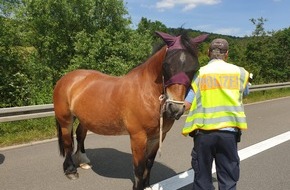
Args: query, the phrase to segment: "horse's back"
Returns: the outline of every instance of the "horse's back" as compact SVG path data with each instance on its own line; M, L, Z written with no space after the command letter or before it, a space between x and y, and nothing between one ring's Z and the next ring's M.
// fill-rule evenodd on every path
M102 73L94 70L75 70L68 73L59 79L56 84L54 88L53 95L53 99L54 107L56 114L64 112L64 110L69 111L68 109L71 107L71 101L74 96L75 92L76 91L80 90L85 86L84 82L90 75L94 75L96 79L97 77L101 78L105 76L106 75Z
M104 76L106 75L98 71L93 70L89 70L79 69L80 70L75 70L68 73L62 77L57 81L55 89L59 85L63 85L67 86L68 85L72 85L77 82L78 82L87 77L90 75L100 76Z
M58 117L65 117L64 115L72 115L78 118L80 122L90 130L98 134L110 135L127 133L125 128L122 116L124 107L125 94L128 98L127 89L134 90L129 87L123 77L116 77L104 74L100 72L92 70L75 70L62 77L56 84L54 92L54 103L56 115Z
M102 74L97 71L91 70L76 70L68 73L59 79L56 84L54 88L53 95L54 106L57 107L59 104L59 102L63 102L67 103L69 94L73 87L81 81L85 79L87 77L92 74Z

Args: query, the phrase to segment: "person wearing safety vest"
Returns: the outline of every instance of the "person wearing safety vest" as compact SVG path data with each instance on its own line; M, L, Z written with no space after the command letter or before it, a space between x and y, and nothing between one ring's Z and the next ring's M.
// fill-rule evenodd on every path
M236 143L240 141L241 130L247 129L247 123L242 100L244 96L249 94L248 80L249 78L249 72L244 69L233 64L227 63L229 45L227 41L219 38L212 41L209 48L208 53L210 60L206 66L201 67L192 80L191 88L187 94L185 101L186 108L189 112L182 131L183 135L193 137L194 145L191 155L192 159L191 163L194 171L193 190L210 190L214 189L212 178L212 165L214 159L215 161L218 185L220 190L235 190L237 182L239 179L240 170L239 166L240 162Z

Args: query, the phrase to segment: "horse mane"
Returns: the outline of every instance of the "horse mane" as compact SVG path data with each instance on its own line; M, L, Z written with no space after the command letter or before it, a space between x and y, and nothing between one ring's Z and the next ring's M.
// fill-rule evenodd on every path
M190 54L191 52L192 56L197 57L198 57L198 54L197 51L198 53L197 49L198 51L197 46L199 44L197 44L193 42L192 41L188 34L189 33L182 33L181 36L181 42L185 49L189 51Z

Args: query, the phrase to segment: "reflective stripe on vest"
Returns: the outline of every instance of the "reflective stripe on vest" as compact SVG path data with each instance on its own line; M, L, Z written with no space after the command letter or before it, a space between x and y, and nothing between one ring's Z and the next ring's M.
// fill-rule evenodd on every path
M216 64L214 65L208 65L201 68L196 78L193 78L192 87L195 92L195 97L185 123L182 133L186 135L195 130L196 129L210 130L228 127L237 127L241 129L246 129L247 127L246 119L242 102L242 97L243 91L246 86L249 73L242 68L225 62L221 60L215 60L215 62L208 64ZM208 98L201 98L205 96Z

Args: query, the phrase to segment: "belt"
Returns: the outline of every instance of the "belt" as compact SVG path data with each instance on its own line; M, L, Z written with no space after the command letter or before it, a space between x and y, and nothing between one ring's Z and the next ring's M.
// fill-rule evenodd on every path
M222 130L207 130L197 129L190 133L189 132L189 136L193 137L194 136L198 134L203 134L218 133L226 133L235 134L241 131L239 130L241 129L235 128L238 129L234 131Z

